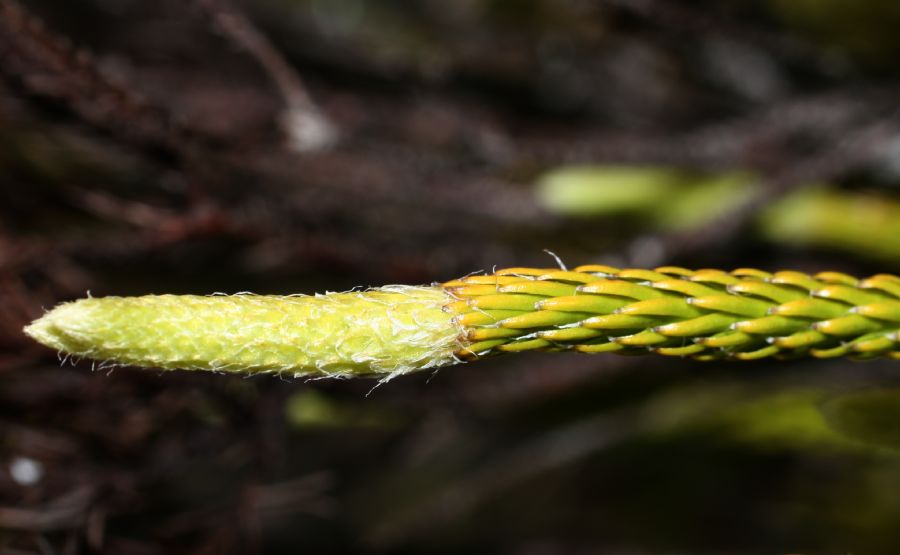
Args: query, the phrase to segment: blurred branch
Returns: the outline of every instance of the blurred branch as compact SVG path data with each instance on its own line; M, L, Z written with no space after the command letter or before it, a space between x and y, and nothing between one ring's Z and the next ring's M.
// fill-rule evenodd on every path
M0 70L15 81L29 94L41 99L50 100L66 108L69 112L95 129L177 159L182 159L193 150L194 143L212 140L173 120L165 110L148 102L138 94L120 83L116 83L107 78L87 51L73 47L71 41L56 35L15 0L0 0Z
M790 153L784 152L792 138L800 135L812 137L821 143L841 139L850 126L872 112L873 107L889 105L896 94L896 87L866 88L850 85L821 93L787 98L766 105L763 109L713 123L679 134L589 131L579 135L556 137L546 133L540 136L526 136L518 140L520 156L536 159L546 164L575 164L609 162L624 164L666 164L692 168L715 169L753 168L763 170L775 160L780 166Z
M314 151L326 148L334 144L338 137L337 128L314 102L298 73L264 34L233 4L228 0L195 0L198 7L209 17L228 39L252 56L265 71L276 85L286 106L281 118L281 123L290 140L290 146L297 151Z
M774 172L758 184L754 193L747 200L701 229L660 236L649 240L657 246L650 249L631 249L631 263L643 265L657 265L669 260L726 244L745 229L762 208L796 188L834 180L856 169L873 159L889 141L896 138L900 132L900 114L893 110L892 115L848 128L841 139L827 145L814 154L787 164L781 171Z
M89 508L95 497L95 490L90 487L82 487L68 493L48 503L44 507L37 509L28 509L16 507L0 507L0 528L43 532L80 527L83 523Z
M737 21L721 12L706 6L702 8L692 7L673 0L602 0L603 3L619 9L626 10L671 29L702 36L713 34L723 35L733 39L744 40L769 51L773 51L793 61L819 66L823 66L823 57L820 51L796 37L753 26L744 21Z
M549 432L529 438L517 445L511 446L472 471L456 479L451 479L439 485L436 492L419 499L395 512L381 515L368 532L367 539L378 547L391 546L434 528L444 526L470 514L499 493L543 474L580 461L646 429L648 423L641 421L639 411L633 407L615 411L599 413L573 423L553 428Z

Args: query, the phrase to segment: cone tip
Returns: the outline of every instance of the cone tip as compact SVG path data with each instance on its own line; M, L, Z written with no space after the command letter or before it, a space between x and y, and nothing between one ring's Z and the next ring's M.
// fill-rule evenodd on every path
M87 316L84 305L79 301L68 303L60 304L23 328L24 334L41 344L58 350L63 348L65 342L64 338L68 332L83 326Z

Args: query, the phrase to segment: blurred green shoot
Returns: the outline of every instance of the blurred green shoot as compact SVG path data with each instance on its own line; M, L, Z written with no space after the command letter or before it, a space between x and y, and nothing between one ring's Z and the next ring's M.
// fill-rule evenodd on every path
M750 199L754 193L754 177L746 171L707 175L665 167L580 166L559 168L539 179L536 193L541 203L555 213L578 218L621 216L640 218L659 231L684 231L701 228ZM900 258L900 201L883 195L845 192L824 184L802 188L764 208L755 223L756 234L770 241L781 244L830 248L870 258L897 263Z

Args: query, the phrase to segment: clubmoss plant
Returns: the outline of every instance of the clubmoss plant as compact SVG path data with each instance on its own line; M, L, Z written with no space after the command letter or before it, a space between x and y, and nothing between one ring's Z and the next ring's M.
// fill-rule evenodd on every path
M554 351L650 353L699 359L757 359L767 357L900 357L900 277L884 273L861 280L845 274L827 271L813 276L794 271L770 273L754 269L693 271L675 266L648 270L589 265L571 269L512 268L429 286L390 286L368 291L305 296L210 295L88 298L60 305L24 329L26 333L40 343L73 356L90 358L107 364L256 373L275 372L304 376L350 376L372 374L386 377L507 353L526 351Z

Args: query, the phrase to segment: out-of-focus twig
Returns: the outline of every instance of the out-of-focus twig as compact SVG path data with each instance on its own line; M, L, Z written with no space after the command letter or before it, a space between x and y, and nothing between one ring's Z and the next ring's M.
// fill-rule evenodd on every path
M545 473L584 459L646 429L647 423L639 421L637 410L628 408L608 413L600 413L585 419L538 436L510 449L471 472L438 488L434 494L404 510L386 515L369 531L368 540L379 547L391 545L399 539L420 533L433 526L440 526L469 513L504 490Z
M194 143L212 140L176 122L166 111L152 104L123 84L110 80L97 66L92 56L86 50L74 48L70 41L54 34L37 18L15 0L0 0L0 71L19 84L27 93L59 104L93 128L177 159L184 159L193 149Z
M777 53L782 56L797 62L823 64L824 60L817 49L796 37L757 27L740 22L721 13L711 12L707 9L698 9L689 7L680 3L667 0L603 0L603 3L628 11L676 30L703 35L714 33L726 34L732 38L743 40Z
M196 5L207 14L226 37L253 57L270 77L276 86L285 104L285 109L281 116L281 123L293 149L299 151L316 151L333 145L338 137L337 128L315 103L299 75L267 37L233 4L227 0L196 0Z
M890 116L849 128L843 137L812 155L793 162L783 170L772 174L760 182L754 194L745 201L699 230L693 230L651 240L657 247L643 250L631 249L632 263L652 265L661 263L665 260L695 253L702 249L726 244L745 228L758 212L769 203L797 187L835 179L857 168L877 155L880 147L896 136L900 127L900 116L895 113Z
M572 164L608 162L622 164L668 164L712 170L744 167L765 171L771 151L780 149L796 135L809 135L821 142L842 140L849 127L872 110L872 106L883 104L896 96L896 90L890 88L862 90L857 86L835 88L822 93L785 98L760 110L703 126L677 135L663 135L631 132L587 131L579 135L555 136L548 134L520 137L517 142L519 156L538 160L544 164Z
M36 509L30 509L15 507L0 507L0 528L24 530L39 532L44 532L78 527L82 525L84 516L95 496L94 488L86 487L77 489L49 503L44 507Z

